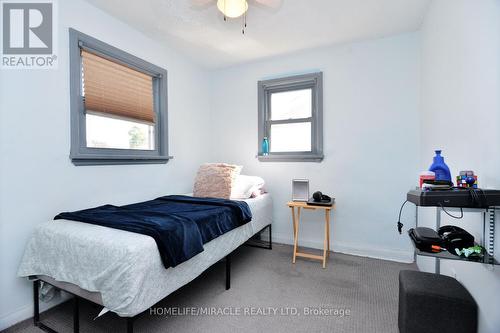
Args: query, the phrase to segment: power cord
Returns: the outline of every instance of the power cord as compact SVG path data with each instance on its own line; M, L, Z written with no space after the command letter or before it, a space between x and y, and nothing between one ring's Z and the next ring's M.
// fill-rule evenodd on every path
M460 208L461 215L459 216L455 216L451 214L447 211L445 209L443 205L441 203L440 206L443 211L444 212L449 216L456 219L460 219L463 218L464 214L463 213L463 208Z
M401 222L401 217L402 211L405 205L408 201L409 200L405 200L401 206L399 213L397 225L397 228L400 235L402 233L402 229L403 225Z
M480 189L468 188L472 200L473 206L480 207L481 207L485 206L486 202L486 197L482 189Z

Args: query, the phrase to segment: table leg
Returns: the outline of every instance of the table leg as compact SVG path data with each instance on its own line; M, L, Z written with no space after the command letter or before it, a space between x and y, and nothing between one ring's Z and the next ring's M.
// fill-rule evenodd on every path
M327 227L327 256L329 259L330 251L330 217L331 211L329 210L325 210Z
M296 227L296 236L294 242L294 248L296 254L298 251L298 246L299 228L301 216L301 207L297 207Z
M297 247L298 231L298 227L297 218L295 214L295 210L294 207L291 207L292 215L293 226L294 232L294 239L293 258L292 263L295 264L296 260ZM300 212L299 215L300 217Z
M322 267L325 268L326 268L327 247L328 246L327 243L328 235L327 237L328 231L328 218L325 217L325 221L324 236L324 240L323 257L323 262Z

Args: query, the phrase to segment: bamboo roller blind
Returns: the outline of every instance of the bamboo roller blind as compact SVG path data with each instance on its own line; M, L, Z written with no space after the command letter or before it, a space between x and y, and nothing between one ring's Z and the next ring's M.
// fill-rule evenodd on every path
M83 50L82 51L82 61L84 100L86 110L99 112L154 123L155 117L153 105L153 79L151 76Z

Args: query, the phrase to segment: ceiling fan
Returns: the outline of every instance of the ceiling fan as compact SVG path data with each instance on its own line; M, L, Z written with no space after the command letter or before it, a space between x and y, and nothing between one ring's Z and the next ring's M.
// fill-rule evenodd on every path
M247 24L246 20L249 7L249 3L256 6L273 9L278 9L281 5L283 0L192 0L193 7L202 9L207 8L213 5L216 5L218 9L223 15L224 21L235 18L242 17L242 34L245 34L245 31Z

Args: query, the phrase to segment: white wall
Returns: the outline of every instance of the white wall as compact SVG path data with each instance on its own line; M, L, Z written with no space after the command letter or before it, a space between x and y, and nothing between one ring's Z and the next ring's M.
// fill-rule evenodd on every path
M441 148L453 175L464 169L472 169L478 174L480 187L500 188L500 56L500 0L435 0L431 5L424 21L421 33L422 44L421 151L420 166L425 170L431 163L434 148ZM500 300L496 295L500 294L500 269L485 265L442 261L442 273L457 277L468 289L479 304L480 312L480 332L498 332ZM481 233L481 215L469 213L464 220L454 220L443 215L442 224L455 224L464 226L478 237ZM435 212L431 209L424 209L419 216L419 225L431 225ZM429 260L418 259L419 267L425 270L433 270L433 265ZM497 239L500 239L500 226L497 222ZM500 257L500 246L496 246L495 254Z
M276 241L290 244L292 240L291 213L285 204L291 197L291 179L296 178L309 178L311 191L320 190L337 198L332 231L333 249L337 251L406 261L413 260L408 238L397 234L395 226L399 207L408 189L415 185L418 167L419 121L419 35L412 33L395 37L318 49L212 72L212 145L214 161L224 161L244 165L243 174L260 175L267 181L267 189L272 193L275 203L273 231ZM320 163L260 162L255 157L257 150L257 80L312 71L322 71L324 75L324 161ZM305 211L300 233L300 244L318 248L323 248L323 215Z
M77 0L59 2L59 70L22 70L0 71L0 261L0 330L17 321L32 316L31 284L15 275L26 241L37 225L50 219L60 211L81 209L109 202L117 204L128 203L171 193L185 193L190 191L197 166L209 159L208 141L209 103L207 74L175 52L151 40L85 2ZM170 152L175 158L168 163L161 165L76 167L69 161L70 138L68 30L69 26L122 49L168 70Z

